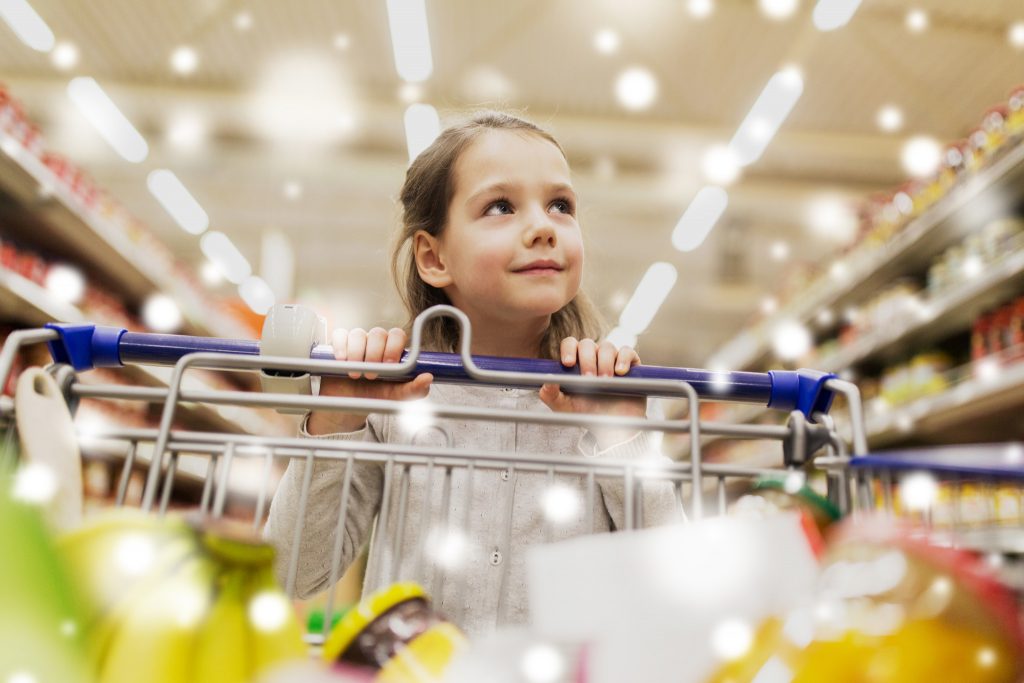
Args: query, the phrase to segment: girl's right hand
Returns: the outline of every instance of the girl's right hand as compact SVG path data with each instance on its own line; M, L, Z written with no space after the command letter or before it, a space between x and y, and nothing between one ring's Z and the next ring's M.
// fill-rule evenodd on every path
M405 348L406 334L401 328L386 329L375 327L368 332L359 328L348 330L339 328L331 335L335 359L341 361L398 363ZM319 394L323 396L353 397L371 399L398 400L412 400L426 397L433 378L431 374L425 373L408 382L375 381L378 374L351 372L348 378L333 376L322 376ZM359 414L321 411L311 413L307 423L307 431L312 435L356 431L365 424L365 414Z

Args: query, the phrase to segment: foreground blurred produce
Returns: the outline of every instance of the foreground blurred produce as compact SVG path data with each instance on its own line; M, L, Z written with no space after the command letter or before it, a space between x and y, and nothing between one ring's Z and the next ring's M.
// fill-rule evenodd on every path
M1024 645L1015 598L1010 590L998 582L979 558L968 552L931 545L917 533L883 520L870 520L844 526L831 545L812 601L784 616L764 621L749 645L710 679L712 683L746 683L765 680L784 680L799 683L860 683L946 680L979 683L1016 683L1024 672Z
M298 622L289 602L276 584L272 572L273 549L252 537L248 529L228 523L153 517L136 510L117 510L93 520L60 540L60 548L72 572L73 582L84 598L84 625L91 661L98 683L147 681L157 683L196 682L239 683L250 680L281 664L308 656Z
M31 470L22 469L16 478L7 473L0 473L0 607L0 682L30 681L37 683L83 683L88 680L79 609L69 586L68 575L52 542L40 508L31 502Z

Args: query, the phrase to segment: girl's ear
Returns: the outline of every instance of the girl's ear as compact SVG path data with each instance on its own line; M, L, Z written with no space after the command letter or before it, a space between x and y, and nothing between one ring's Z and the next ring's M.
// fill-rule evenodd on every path
M436 288L441 289L451 284L452 279L444 263L441 252L440 240L422 229L413 235L413 251L418 273L421 279L426 283Z

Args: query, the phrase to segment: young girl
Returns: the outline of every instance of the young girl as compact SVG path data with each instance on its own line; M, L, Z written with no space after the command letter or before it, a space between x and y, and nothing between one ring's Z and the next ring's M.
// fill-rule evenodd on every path
M505 113L485 112L444 131L410 166L401 193L403 228L392 259L392 272L411 321L423 310L442 302L460 308L471 320L471 353L479 355L560 359L565 366L579 365L582 375L619 376L641 361L633 349L595 341L601 332L597 314L579 289L583 266L583 243L567 159L554 137L529 122ZM406 520L399 520L399 477L391 477L385 543L371 543L365 594L382 587L392 577L443 587L432 598L444 614L458 615L459 625L470 634L485 632L500 623L526 622L525 548L548 537L555 540L590 532L585 509L551 529L540 502L550 483L546 473L476 469L469 487L464 471L452 471L449 520L470 519L459 562L416 562L423 502L440 515L440 475L429 484L423 467L413 467L408 477ZM444 446L447 431L459 450L665 460L649 443L647 434L596 433L576 427L438 419L435 428L408 435L394 416L312 412L301 424L303 437ZM305 461L291 460L272 502L266 534L278 550L278 574L284 581L296 523L304 524L295 592L303 598L328 587L345 462L317 459L304 520L297 519ZM376 382L355 372L347 379L323 379L319 394L397 400L427 398L432 402L523 411L599 412L644 417L646 400L568 395L552 384L535 391L483 386L433 385L429 373L407 383ZM342 547L342 569L349 566L371 538L371 527L385 497L383 465L355 465ZM332 342L337 360L398 362L407 341L406 329L335 330ZM592 512L597 530L623 528L623 486L600 481ZM455 351L459 333L454 319L436 317L424 329L427 350ZM644 495L645 521L681 519L673 494L662 489L659 496ZM391 546L401 523L401 566L394 568ZM559 477L584 500L583 477Z

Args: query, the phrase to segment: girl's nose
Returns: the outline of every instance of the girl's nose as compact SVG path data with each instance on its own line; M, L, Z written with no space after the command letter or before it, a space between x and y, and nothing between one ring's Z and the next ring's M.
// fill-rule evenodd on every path
M532 212L528 219L529 221L527 229L524 232L524 240L525 246L530 247L535 246L539 243L546 243L550 246L555 246L556 242L556 231L549 216L546 211Z

